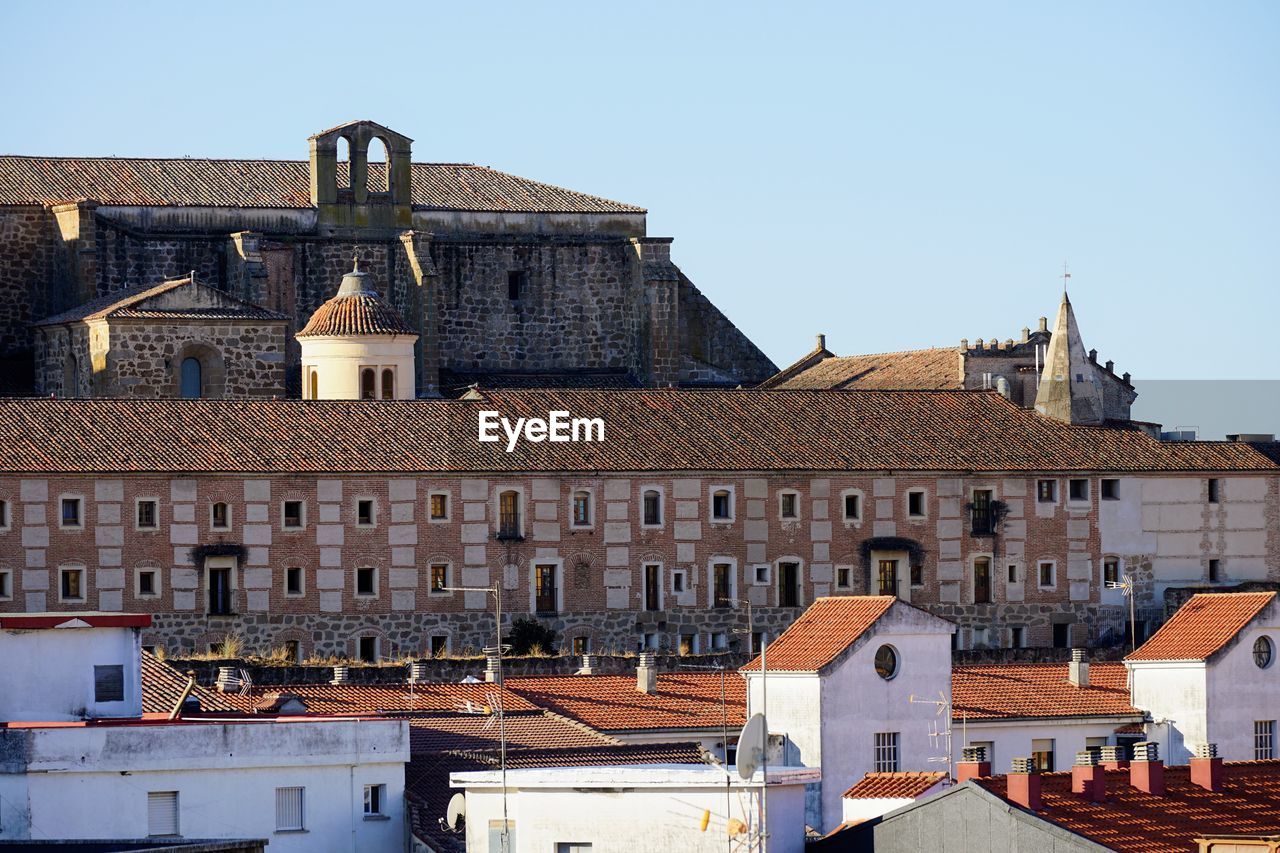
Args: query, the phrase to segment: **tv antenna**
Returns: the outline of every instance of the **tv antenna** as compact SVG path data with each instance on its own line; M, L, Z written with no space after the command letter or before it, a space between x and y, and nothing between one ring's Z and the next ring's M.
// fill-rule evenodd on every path
M1136 650L1136 632L1135 609L1136 588L1132 577L1126 574L1118 581L1111 581L1106 583L1106 588L1121 590L1124 597L1128 600L1130 620L1131 646L1131 651Z
M935 718L930 721L929 734L930 742L938 753L927 758L927 763L945 763L947 779L951 778L953 757L951 700L940 690L937 699L925 699L910 695L908 701L913 704L930 704L936 707ZM939 727L939 717L945 721Z

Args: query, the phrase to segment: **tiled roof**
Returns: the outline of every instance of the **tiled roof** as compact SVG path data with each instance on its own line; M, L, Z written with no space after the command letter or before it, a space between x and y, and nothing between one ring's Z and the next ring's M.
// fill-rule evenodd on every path
M84 157L33 157L0 155L0 205L49 204L90 198L105 205L142 206L193 206L310 209L310 163L303 161ZM411 177L413 207L421 209L530 212L644 213L644 209L474 165L413 163ZM369 186L385 184L385 164L369 163ZM346 183L346 166L339 165L338 183Z
M643 386L634 375L624 372L588 370L568 370L556 372L467 372L442 369L440 373L440 385L443 392L455 397L467 392L473 384L483 391L521 389L636 389Z
M495 717L455 714L412 717L410 722L411 752L415 754L428 752L489 750L499 748L499 732ZM504 726L509 749L543 749L586 748L617 745L618 741L588 727L547 712L533 713L510 713L505 717Z
M1106 801L1099 804L1071 792L1072 773L1062 772L1041 775L1043 809L1033 814L1120 853L1182 853L1196 850L1195 838L1216 835L1252 835L1280 833L1280 760L1224 762L1222 792L1211 792L1192 783L1187 765L1164 768L1165 796L1153 796L1129 785L1128 771L1106 771ZM1007 800L1007 776L974 779L973 783Z
M411 684L402 682L390 684L304 684L258 686L249 695L227 694L225 700L250 711L269 693L290 693L299 697L307 706L309 713L329 715L356 714L415 714L458 713L469 707L479 713L493 704L499 688L487 683L439 683ZM503 706L507 714L541 712L540 708L508 689L502 693Z
M398 310L381 297L367 294L339 295L326 301L314 312L304 328L295 335L299 338L325 336L369 335L417 335L416 331L404 319Z
M1077 687L1068 680L1068 664L1061 663L1000 664L957 666L952 668L952 719L1040 718L1088 716L1141 716L1142 712L1131 705L1125 665L1119 662L1092 662L1089 668L1089 687Z
M288 319L283 315L237 299L229 294L218 293L228 304L219 308L179 310L150 310L136 308L147 300L192 284L189 276L165 281L159 284L131 288L91 299L72 309L38 321L35 326L58 325L73 322L113 317L156 319L178 319L187 318L218 319L222 318L264 320L284 322Z
M506 471L1027 471L1277 471L1277 466L1247 444L1226 442L1160 442L1136 430L1072 426L1022 409L993 392L833 392L645 389L633 391L490 391L478 400L326 401L224 399L220 400L0 399L0 472L288 472L292 473ZM601 418L607 426L603 442L521 442L508 454L505 442L477 442L477 412L494 409L511 420L566 409L576 417Z
M846 649L861 637L898 599L892 596L843 596L819 598L775 640L766 647L768 670L817 672L833 661ZM746 670L759 670L761 661L758 657L742 668Z
M1125 659L1136 661L1193 660L1207 660L1225 647L1251 620L1276 599L1277 592L1252 592L1248 593L1202 593L1194 595L1146 642Z
M141 655L141 679L143 712L147 714L168 714L173 710L188 682L188 677L170 665L144 650ZM238 706L226 701L222 694L196 684L190 693L199 700L201 712L220 711L228 712L239 710Z
M826 358L789 376L786 372L765 383L765 388L796 390L833 389L918 390L947 390L963 388L959 348L948 347L886 353Z
M948 777L944 771L904 772L869 772L858 782L843 794L843 798L860 799L883 799L888 798L915 799Z
M690 672L658 673L657 692L648 694L637 691L635 676L609 675L527 677L508 678L505 685L531 702L604 732L633 730L717 728L726 725L734 734L746 721L745 682L736 672L725 672L723 680L725 702L721 702L721 674L712 672L694 673Z

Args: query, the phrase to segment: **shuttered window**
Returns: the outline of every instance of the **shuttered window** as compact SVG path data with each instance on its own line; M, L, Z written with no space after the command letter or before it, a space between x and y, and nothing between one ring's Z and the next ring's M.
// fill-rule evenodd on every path
M175 791L148 792L148 836L179 836L178 805L179 792Z
M98 665L94 667L95 687L95 703L124 701L123 673L123 665Z
M276 831L304 830L303 813L303 787L285 787L276 789Z

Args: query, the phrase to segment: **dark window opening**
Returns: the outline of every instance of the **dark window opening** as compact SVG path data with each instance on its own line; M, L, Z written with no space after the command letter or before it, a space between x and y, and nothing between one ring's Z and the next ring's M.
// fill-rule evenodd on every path
M507 291L508 299L512 301L517 301L521 299L527 287L528 281L528 271L509 271L507 274Z
M157 512L157 502L150 500L143 500L138 503L137 508L137 526L142 529L152 529L158 527Z
M1220 500L1220 479L1213 478L1208 480L1208 503L1218 503Z
M156 594L155 583L155 571L141 571L138 576L138 594L141 596L151 596Z
M844 516L846 520L855 520L860 516L859 501L859 495L855 494L849 494L844 496Z
M61 509L62 525L72 527L81 525L80 499L76 498L67 498L61 500Z
M357 503L357 523L363 525L374 525L374 500L359 500Z
M74 601L83 599L83 569L68 569L61 572L61 597L65 600Z
M1101 480L1100 484L1101 492L1101 498L1105 500L1119 500L1119 480L1109 478Z
M362 662L371 663L378 663L378 637L373 637L365 636L358 639L358 657Z
M1119 583L1120 578L1119 565L1118 559L1112 558L1106 558L1103 563L1103 580L1105 585L1115 584Z
M1083 501L1088 500L1089 496L1088 487L1089 481L1086 479L1069 479L1069 499L1073 501Z
M211 615L230 615L232 610L231 568L215 568L209 570L208 575L209 582L208 593L208 610Z
M915 491L908 493L908 515L914 517L925 516L924 501L925 496L923 492Z
M302 527L302 501L285 501L283 508L283 525L287 528L298 528Z
M780 496L780 514L783 519L794 519L798 518L798 496L793 493L785 493Z
M376 569L369 567L359 567L356 573L356 594L363 596L371 596L376 595Z
M974 604L986 604L991 603L991 560L985 557L974 560Z
M286 569L286 593L290 595L299 595L303 593L303 570L299 567L290 567Z
M1025 629L1021 626L1015 626L1010 629L1010 646L1013 648L1025 648Z
M657 491L649 490L644 493L643 500L643 510L644 524L649 525L657 525L661 523L661 512L660 495Z
M778 606L785 607L800 607L799 574L799 564L794 562L783 562L778 564Z
M973 494L973 498L971 506L971 530L973 535L988 535L993 533L992 494L991 490L976 490Z
M202 397L202 366L199 360L193 357L186 357L181 364L181 397L185 399L197 399Z
M878 565L878 594L897 596L897 575L898 559L881 559Z
M94 669L95 689L95 702L116 702L124 700L124 665L95 665Z
M228 527L229 523L228 507L226 503L221 502L213 503L211 517L211 523L212 527L220 529Z
M923 570L923 565L921 564L910 565L910 583L912 586L919 587L924 585Z
M432 635L429 639L430 654L434 657L439 657L447 654L448 648L448 640L447 636L441 635Z
M1016 564L1009 564L1007 568L1008 583L1018 583L1018 568Z
M376 399L376 378L375 371L370 368L361 369L360 390L361 399L368 400Z
M837 587L842 588L849 588L851 584L851 570L846 567L841 567L837 569Z
M1070 645L1070 624L1063 623L1053 624L1053 646L1056 648L1068 648Z
M436 593L447 592L448 582L448 564L432 564L430 568L431 587L431 591Z
M1218 583L1221 579L1221 564L1219 559L1214 558L1208 560L1208 578L1210 583Z
M1056 488L1057 482L1054 480L1037 480L1037 502L1048 503L1056 502Z
M717 608L726 608L730 606L731 588L731 564L718 563L713 565L713 577L714 597L713 606Z
M499 538L508 539L520 538L520 506L519 493L512 491L505 491L499 497Z
M394 371L390 369L383 369L381 375L381 398L384 400L390 400L395 398L395 386Z
M726 520L731 518L731 512L730 495L728 491L724 490L718 490L713 494L712 503L712 514L714 519Z
M556 576L556 566L552 564L544 564L535 566L535 609L538 613L551 614L557 612Z
M591 503L590 494L585 491L579 491L574 493L572 511L573 526L589 526L591 522Z
M661 565L656 564L646 564L644 568L644 606L646 611L655 611L660 610Z

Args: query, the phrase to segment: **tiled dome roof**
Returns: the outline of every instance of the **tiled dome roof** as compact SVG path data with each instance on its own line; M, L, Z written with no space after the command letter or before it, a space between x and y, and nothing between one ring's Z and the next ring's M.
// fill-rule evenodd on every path
M319 307L296 337L375 335L414 335L418 332L408 324L397 310L374 290L369 275L359 270L358 260L352 271L345 275L337 294Z

